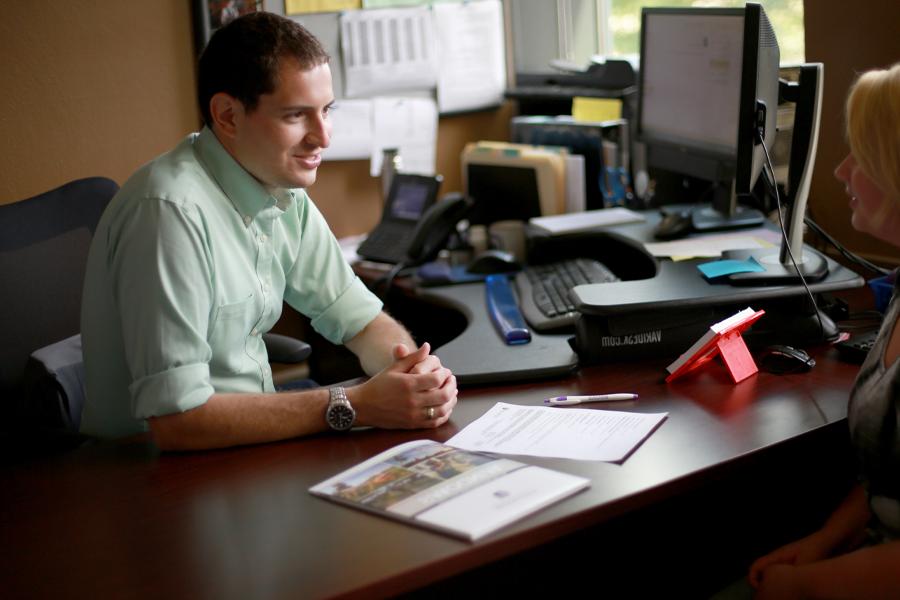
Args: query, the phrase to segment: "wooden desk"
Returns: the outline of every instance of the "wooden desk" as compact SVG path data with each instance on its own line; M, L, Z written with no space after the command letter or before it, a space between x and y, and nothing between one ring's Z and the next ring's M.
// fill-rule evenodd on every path
M811 374L780 376L761 373L734 387L717 366L669 386L661 382L666 361L609 365L588 369L568 379L534 384L464 390L451 422L434 432L359 431L222 451L162 455L145 438L93 446L62 456L11 468L2 474L0 588L6 598L31 597L265 598L347 596L374 597L408 592L464 573L529 555L579 535L599 550L605 546L617 551L616 540L604 537L595 529L718 482L753 477L753 466L784 447L808 448L843 428L848 392L857 368L838 361L834 349L822 348L812 353L820 363ZM551 395L614 391L638 391L641 400L615 407L645 412L669 411L669 419L623 464L537 459L524 459L590 478L592 488L474 544L348 509L308 495L308 487L395 444L423 437L445 440L498 401L535 405ZM651 549L665 540L662 530L655 540L642 540L649 554L626 557L641 564L649 578L656 576L658 563L648 558ZM600 586L616 573L614 565L598 562L588 576ZM708 513L691 526L698 532L727 526ZM799 464L817 465L822 457L795 454ZM563 565L549 573L567 573L568 557L548 558ZM749 482L765 490L770 481ZM630 529L623 537L645 535ZM513 582L495 582L504 590Z

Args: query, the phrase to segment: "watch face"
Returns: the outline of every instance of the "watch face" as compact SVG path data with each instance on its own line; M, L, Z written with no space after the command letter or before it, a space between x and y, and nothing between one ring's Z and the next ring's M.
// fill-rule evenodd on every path
M327 420L330 426L336 430L343 431L351 428L354 422L355 414L352 408L343 404L336 404L329 407L327 413Z

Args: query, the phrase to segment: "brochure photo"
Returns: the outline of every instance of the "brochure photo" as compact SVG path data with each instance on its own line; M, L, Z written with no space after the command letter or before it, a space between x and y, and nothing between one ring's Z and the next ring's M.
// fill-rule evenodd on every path
M462 450L427 440L419 440L394 447L346 471L311 488L311 493L337 502L467 539L474 540L590 486L587 479L483 453Z

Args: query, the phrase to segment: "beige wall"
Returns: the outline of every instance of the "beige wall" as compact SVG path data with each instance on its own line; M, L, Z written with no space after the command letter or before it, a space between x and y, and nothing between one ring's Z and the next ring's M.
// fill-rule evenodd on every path
M0 79L3 83L0 106L0 204L23 199L83 176L102 175L121 183L142 164L175 145L180 138L197 128L200 118L194 102L194 54L189 0L155 0L148 2L117 0L71 1L31 0L5 3L0 24ZM338 236L366 232L377 223L382 209L379 182L368 175L368 161L327 162L320 170L319 181L309 191ZM443 119L439 128L438 171L445 176L443 191L460 190L459 155L465 143L473 139L508 139L509 105L500 110Z
M856 74L867 69L887 66L900 60L900 37L897 33L900 22L900 3L895 0L869 0L852 4L844 0L807 0L805 6L806 56L808 61L824 62L825 68L825 82L822 119L816 166L810 193L810 213L819 224L852 250L884 263L900 264L900 250L856 231L850 226L850 212L843 185L833 178L833 170L849 151L844 137L843 104L848 90Z
M23 199L83 176L106 175L120 183L141 164L174 145L182 136L195 129L199 118L194 103L194 56L189 2L185 0L153 0L148 2L85 0L71 1L31 0L4 2L0 24L0 141L0 204Z
M185 134L196 129L199 118L194 103L194 59L190 7L188 0L155 0L148 2L105 0L51 1L53 0L5 1L0 22L0 141L0 204L23 199L79 177L103 174L121 183L138 166L171 147ZM812 185L810 209L816 220L852 249L889 262L900 262L899 250L855 232L849 225L849 210L841 188L830 173L847 150L842 133L842 101L855 72L900 60L900 38L895 32L900 11L896 0L868 0L849 15L845 0L810 0L805 3L807 58L826 63L823 121L815 178ZM317 183L310 191L338 236L364 232L378 221L381 205L378 180L369 177L366 161L325 163ZM507 105L501 110L443 119L439 128L438 169L445 177L444 192L460 189L458 155L465 142L474 139L506 139L511 108Z

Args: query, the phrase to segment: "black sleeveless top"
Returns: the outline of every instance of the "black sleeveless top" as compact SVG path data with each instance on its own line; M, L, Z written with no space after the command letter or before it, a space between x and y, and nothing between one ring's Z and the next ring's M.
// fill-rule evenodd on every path
M848 411L848 421L852 443L858 460L861 481L866 490L873 517L872 528L874 533L883 539L900 538L900 359L885 367L883 358L890 336L900 314L900 287L896 282L894 292L876 341L861 368L851 392Z

